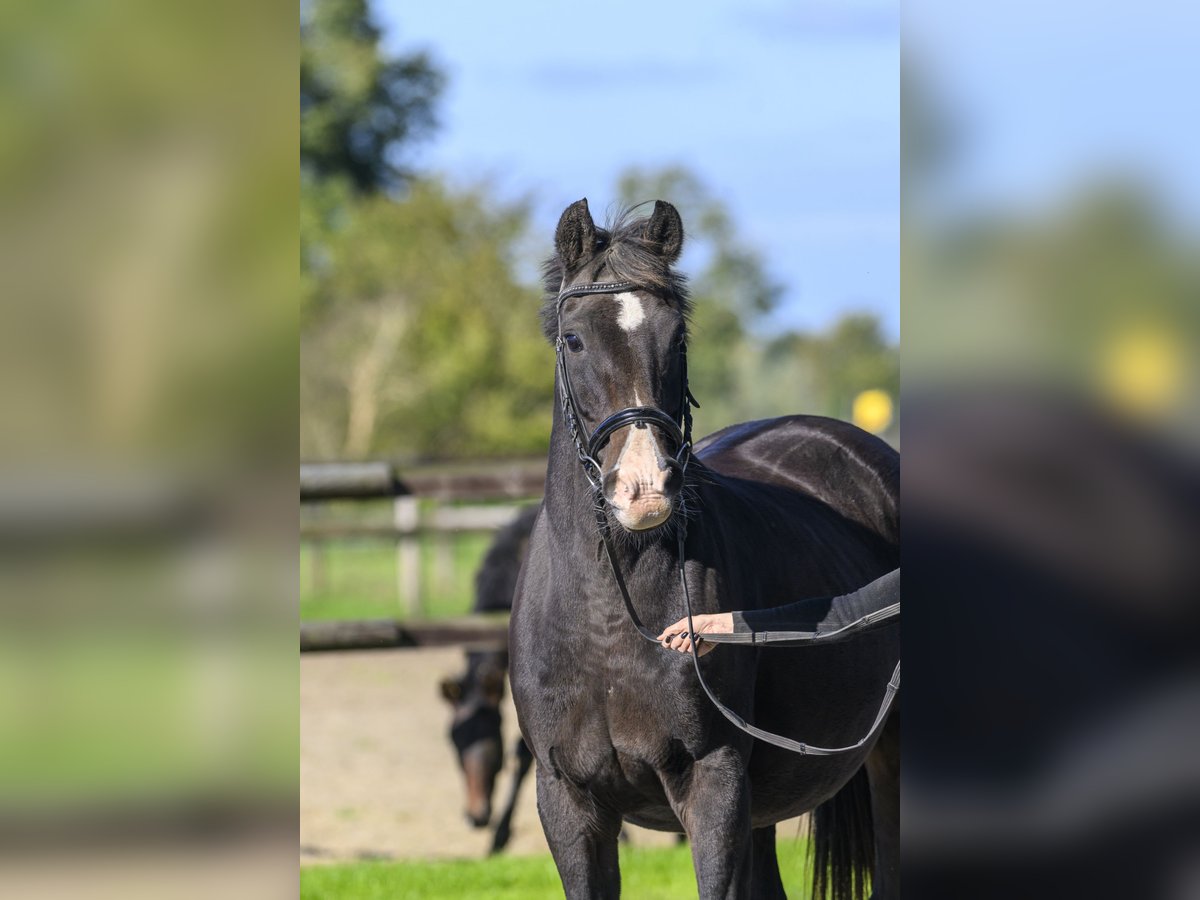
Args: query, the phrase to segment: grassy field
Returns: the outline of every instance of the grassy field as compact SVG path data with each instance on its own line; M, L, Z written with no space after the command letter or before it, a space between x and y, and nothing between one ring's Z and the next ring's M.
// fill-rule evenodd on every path
M301 545L300 564L300 614L302 620L385 618L404 617L408 602L398 594L396 547L391 541L374 539L346 539L315 544L306 542ZM491 539L485 535L426 536L421 543L423 600L417 616L421 618L438 618L468 614L473 603L474 575Z
M458 900L485 896L491 900L547 900L564 896L552 859L548 855L448 862L370 862L302 868L300 875L300 897L304 900ZM646 900L671 900L696 896L697 891L689 846L662 848L621 848L622 895ZM809 871L805 859L806 841L789 838L778 843L780 869L789 897L808 898Z

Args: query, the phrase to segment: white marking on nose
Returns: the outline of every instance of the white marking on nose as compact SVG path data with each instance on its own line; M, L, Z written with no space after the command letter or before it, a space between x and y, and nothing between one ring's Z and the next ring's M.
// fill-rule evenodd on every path
M654 429L644 425L640 426L635 425L628 428L624 443L614 467L622 481L633 489L635 493L641 489L658 489L662 476L659 464L661 453ZM633 393L634 406L640 407L644 404L636 387Z
M624 292L614 296L620 307L618 318L618 325L627 332L631 332L645 320L645 313L640 299L634 293Z

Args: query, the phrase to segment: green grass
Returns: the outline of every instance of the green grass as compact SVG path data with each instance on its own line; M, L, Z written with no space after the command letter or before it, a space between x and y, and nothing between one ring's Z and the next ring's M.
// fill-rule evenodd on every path
M376 539L347 539L324 542L318 547L308 542L301 544L300 565L300 616L302 620L319 620L405 617L407 605L398 594L396 549L393 542ZM421 539L422 601L418 618L442 618L469 614L473 604L474 574L490 542L488 535L430 535Z
M372 862L304 867L300 874L300 897L305 900L444 900L484 897L494 900L539 900L564 897L552 858L546 855L530 857L502 857L484 860L424 862ZM668 900L695 897L697 892L689 846L662 848L621 848L622 895L643 900ZM780 839L778 846L780 870L790 898L808 897L809 870L805 863L806 841L789 838Z

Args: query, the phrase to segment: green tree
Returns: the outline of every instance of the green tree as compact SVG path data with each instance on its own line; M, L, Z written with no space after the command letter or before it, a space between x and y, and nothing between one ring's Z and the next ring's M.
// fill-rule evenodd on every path
M519 284L514 275L517 248L529 219L525 204L497 205L483 188L454 191L402 168L403 152L434 128L435 104L443 79L423 53L386 59L364 0L316 0L302 9L301 102L301 451L304 458L452 456L542 452L549 430L552 367L536 326L537 291Z
M415 180L403 203L381 196L360 199L346 207L343 224L327 238L324 263L309 281L312 301L303 331L301 353L301 455L308 459L373 456L452 457L540 453L547 448L552 402L553 356L536 325L539 291L516 280L514 262L527 229L528 211L524 204L502 206L493 202L485 189L454 192L433 181Z
M301 171L308 180L320 182L342 177L359 192L393 189L410 178L401 161L405 148L431 132L436 124L434 106L445 79L423 52L388 58L379 51L380 32L371 20L366 0L315 0L302 6L300 86L301 144Z
M849 313L839 319L824 333L790 332L771 341L764 349L761 375L765 400L786 411L799 411L849 419L854 398L865 389L883 389L895 400L899 394L899 358L897 348L885 340L878 317L869 313Z

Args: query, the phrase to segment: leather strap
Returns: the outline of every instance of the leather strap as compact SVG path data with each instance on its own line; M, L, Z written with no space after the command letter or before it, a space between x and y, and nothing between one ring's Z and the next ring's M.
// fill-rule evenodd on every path
M700 640L716 643L752 645L766 645L774 643L815 642L848 636L877 623L900 615L900 603L897 602L860 618L839 628L827 631L776 631L717 633L703 633Z
M588 440L588 452L593 456L601 450L615 432L629 425L636 425L644 423L652 424L665 431L678 448L685 443L684 434L678 423L663 411L655 407L628 407L613 414L599 424Z
M626 291L638 289L634 282L626 281L620 282L595 282L576 285L561 291L557 298L556 313L560 316L562 307L566 300L573 297L596 294L620 293Z
M853 744L831 748L815 746L762 729L748 722L719 699L708 685L703 675L696 646L697 642L694 638L691 644L691 654L698 681L708 698L723 715L739 729L767 743L802 755L829 756L858 750L870 741L885 720L900 686L901 664L899 660L886 687L879 710L872 724L864 736ZM628 615L635 628L644 639L657 644L657 635L644 626L633 605L627 586L619 568L608 531L608 526L602 509L597 508L596 515L604 548ZM678 568L687 616L689 633L695 635L692 610L685 569L685 550L686 534L682 523L686 520L681 509L677 536ZM895 611L890 607L859 620L838 631L812 637L813 641L840 633L852 628L856 630L874 622L899 614L899 604L894 604ZM719 637L733 637L726 643L746 643L741 635L720 635ZM780 632L775 634L804 635L814 633L796 632ZM707 640L715 635L705 635L703 639Z

